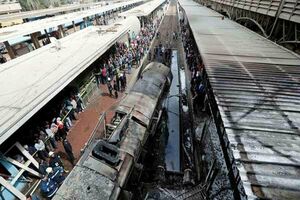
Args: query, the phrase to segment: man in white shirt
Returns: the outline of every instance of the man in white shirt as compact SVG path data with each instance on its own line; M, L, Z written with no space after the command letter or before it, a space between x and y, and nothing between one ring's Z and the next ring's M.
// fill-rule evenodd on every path
M40 139L36 139L35 142L34 147L36 148L37 152L38 155L40 159L46 160L48 156L48 152L46 151L44 142Z
M50 128L49 124L46 124L45 129L45 131L47 135L49 138L49 140L53 148L56 149L57 147L57 145L55 139L54 134Z
M71 103L73 107L73 108L76 112L77 108L77 103L74 96L74 98L73 98L73 96L71 99Z

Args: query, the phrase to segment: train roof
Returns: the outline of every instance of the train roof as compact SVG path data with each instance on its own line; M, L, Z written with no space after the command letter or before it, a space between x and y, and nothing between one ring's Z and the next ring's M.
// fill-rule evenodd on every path
M179 0L180 4L184 10L200 53L205 65L205 69L211 86L226 134L224 134L224 141L229 141L230 154L234 157L244 188L249 199L257 198L270 199L299 199L300 195L300 134L299 130L300 126L300 56L228 19L208 8L198 5L188 0Z
M85 167L75 166L71 173L68 176L52 200L68 200L72 199L83 200L91 199L98 200L105 200L109 199L113 191L115 186L113 181L91 169Z
M78 200L95 199L100 200L117 199L124 184L128 179L131 172L131 167L135 161L139 158L142 148L146 142L149 134L144 127L132 119L129 119L129 128L125 135L117 146L114 146L103 140L93 140L87 148L77 164L68 176L61 187L60 187L53 200L78 199ZM107 164L106 162L95 157L92 152L95 147L99 142L113 147L114 151L118 153L116 158L118 161L116 165Z
M32 116L74 79L101 55L106 51L120 38L126 34L130 30L135 30L139 26L139 20L135 17L131 17L117 23L106 27L102 26L100 31L99 27L90 27L72 34L59 40L61 44L61 49L57 51L54 43L42 47L34 51L19 57L1 65L0 74L0 82L1 86L0 97L0 144L10 136Z
M131 89L125 99L121 101L117 109L118 110L127 113L131 112L132 106L135 105L132 112L132 116L139 120L147 127L149 125L159 98L161 94L161 88L170 75L170 69L164 65L156 62L152 62L146 66L142 73L142 78L139 79Z
M153 0L146 3L129 10L121 13L120 12L119 16L138 16L136 17L147 16L151 14L151 13L166 1L167 0Z

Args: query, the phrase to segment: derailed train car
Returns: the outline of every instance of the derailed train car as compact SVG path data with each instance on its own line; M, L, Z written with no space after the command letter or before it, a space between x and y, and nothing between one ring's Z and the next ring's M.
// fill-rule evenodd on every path
M172 75L169 68L159 63L152 62L142 71L141 76L134 85L126 97L120 103L115 112L115 115L109 124L106 124L106 134L111 135L105 140L100 140L92 141L73 170L68 176L56 194L53 200L72 199L82 200L93 199L105 200L108 199L130 199L130 193L124 189L130 177L135 171L139 171L143 166L138 162L142 159L142 151L150 135L154 134L157 125L161 114L160 110L161 98L165 90L169 86Z

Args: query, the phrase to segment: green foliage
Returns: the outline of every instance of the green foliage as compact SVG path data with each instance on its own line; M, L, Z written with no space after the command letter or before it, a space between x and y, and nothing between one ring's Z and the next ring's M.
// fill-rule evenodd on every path
M19 0L21 6L23 10L24 11L28 11L32 10L43 9L53 7L57 7L61 5L65 4L69 1L65 0Z

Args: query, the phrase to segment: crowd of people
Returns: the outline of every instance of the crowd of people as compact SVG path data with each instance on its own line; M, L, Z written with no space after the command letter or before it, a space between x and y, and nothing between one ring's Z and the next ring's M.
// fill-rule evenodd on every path
M72 146L68 140L67 136L69 131L73 125L73 121L78 119L77 118L78 113L83 112L85 108L83 101L79 94L74 94L69 97L65 99L57 112L57 116L51 120L43 122L41 126L36 127L29 132L28 138L31 138L32 142L26 142L26 144L23 144L24 149L38 161L39 165L39 172L43 177L41 182L40 187L42 193L45 197L50 198L53 196L64 179L67 172L62 161L59 156L55 152L58 146L58 142L61 142L64 149L67 157L70 162L74 167L75 163L75 158L73 153ZM17 153L14 158L19 162L25 164L24 157Z
M58 155L53 152L50 151L48 155L49 155L49 159L47 160L41 160L39 167L39 170L43 177L40 184L40 188L42 193L45 197L49 198L53 197L56 192L65 179L65 173L69 173L68 172L64 167L63 163Z
M197 115L200 111L204 111L205 106L204 105L206 95L205 94L205 89L202 78L204 65L199 55L197 48L193 39L190 33L188 28L185 24L183 19L181 19L180 22L182 36L182 40L184 47L186 58L187 64L191 73L191 93L193 97L193 107L194 111Z
M153 52L153 57L151 51L148 56L149 61L152 60L152 59L162 63L168 66L171 58L172 50L167 44L163 45L161 41L159 44L160 45L155 46Z
M140 32L136 36L134 32L129 38L129 42L117 42L114 47L114 52L106 59L100 60L100 67L98 66L94 69L94 73L97 85L103 84L107 84L107 89L111 97L118 98L118 93L125 91L127 84L127 74L131 74L132 68L134 65L137 69L141 63L141 59L146 55L149 50L151 42L155 35L157 29L160 22L160 19L157 18L154 22L145 23Z

